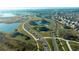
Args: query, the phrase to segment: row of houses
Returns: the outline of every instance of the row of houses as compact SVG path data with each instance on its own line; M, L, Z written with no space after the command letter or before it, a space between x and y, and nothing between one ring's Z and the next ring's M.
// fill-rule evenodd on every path
M72 21L67 19L63 19L62 16L60 21L63 25L64 23L64 26L67 26L74 29L79 32L79 21L73 21L75 20Z

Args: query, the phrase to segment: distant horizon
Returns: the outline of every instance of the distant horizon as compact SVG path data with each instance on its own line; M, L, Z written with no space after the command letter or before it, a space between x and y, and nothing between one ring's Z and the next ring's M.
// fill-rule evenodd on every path
M1 10L17 10L26 9L30 10L28 9L34 9L32 10L37 9L74 9L79 8L79 7L19 7L17 8L7 8L9 9L3 8L5 9L0 9Z

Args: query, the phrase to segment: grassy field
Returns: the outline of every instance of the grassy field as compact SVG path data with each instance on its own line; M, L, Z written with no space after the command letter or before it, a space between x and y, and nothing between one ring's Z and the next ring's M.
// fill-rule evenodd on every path
M16 36L15 38L11 37L11 34L7 34L7 33L0 33L0 34L2 34L2 35L0 35L0 38L1 40L0 40L0 51L36 51L37 50L37 47L36 44L34 43L35 41L32 41L32 40L24 40L24 38L21 39L19 39L19 37ZM17 37L17 38L16 38ZM2 38L2 39L1 39Z
M73 51L79 51L79 43L71 42L69 42L70 45Z
M64 47L65 51L69 51L69 50L65 41L63 40L57 40L59 39L56 40L60 51L64 51L62 47ZM61 41L62 45L60 43Z
M58 47L60 51L63 51L62 46L65 48L65 51L69 51L68 47L67 46L65 41L62 40L58 41L60 40L56 39ZM52 50L53 51L54 51L53 42L52 44L52 39L46 39L50 46ZM60 44L60 41L61 41L63 45Z
M63 51L62 46L60 43L60 42L57 38L56 41L59 49L59 51Z
M63 40L61 40L62 43L65 49L65 51L69 51L68 47L65 41Z
M52 39L46 39L48 43L49 44L51 49L53 50L51 51L54 51L53 42L52 44Z
M27 36L28 38L29 36L22 28L22 24L18 27L17 31L18 29L18 32L23 34L25 36L19 35L18 35L15 37L10 36L13 34L13 33L6 35L6 37L14 39L16 41L25 42L23 43L28 44L26 46L26 50L29 51L29 50L32 51L36 51L37 49L36 43L34 39L30 37L28 40Z

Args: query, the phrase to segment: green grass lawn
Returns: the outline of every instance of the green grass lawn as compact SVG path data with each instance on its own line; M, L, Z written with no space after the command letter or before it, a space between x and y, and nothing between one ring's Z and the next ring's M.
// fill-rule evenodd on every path
M37 46L35 40L33 38L27 39L27 35L29 37L29 35L24 31L21 26L22 26L22 24L18 27L18 32L19 32L25 35L23 36L22 35L18 35L16 37L13 37L11 36L13 33L10 34L7 33L4 35L10 40L7 41L8 43L7 43L8 45L12 45L16 47L17 46L17 47L22 47L20 44L23 44L23 46L26 46L26 48L24 48L26 51L36 51L37 50ZM13 50L17 50L14 48ZM19 42L22 42L22 43L19 43ZM22 50L19 48L19 50ZM18 42L17 44L16 42ZM6 39L7 40L7 39ZM12 43L11 43L12 42ZM9 43L10 43L10 44ZM14 44L13 44L14 43ZM24 44L23 43L24 43Z
M69 42L71 47L73 51L79 51L79 43L71 42Z
M65 51L69 51L69 50L65 41L64 40L60 40L60 42L58 39L56 40L60 51L64 51L62 47L63 46L65 50ZM60 43L61 41L62 45Z
M38 42L39 46L39 50L42 51L44 51L44 49L42 44L39 40Z
M52 39L46 39L46 40L50 46L50 47L52 50L53 52L54 49L52 41Z
M57 44L60 51L63 51L62 47L59 40L57 38L56 40Z
M62 43L65 49L65 51L69 51L68 47L65 41L63 40L61 40Z

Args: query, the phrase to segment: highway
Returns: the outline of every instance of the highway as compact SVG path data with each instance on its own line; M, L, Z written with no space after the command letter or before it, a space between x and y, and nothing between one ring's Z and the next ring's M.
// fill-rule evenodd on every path
M34 40L35 38L35 40L37 44L38 49L39 51L39 46L38 41L41 41L44 49L44 51L51 51L50 45L49 44L46 40L46 38L53 38L51 37L44 37L39 33L33 29L32 29L30 24L29 23L30 20L28 20L28 21L24 23L22 27L23 27L24 31L28 33ZM56 37L54 38L57 39L60 41L61 46L62 44L62 48L65 52L65 49L61 41L59 40L62 40L66 41L66 43L70 51L72 51L71 47L69 43L69 40L66 40L62 38ZM54 45L58 48L58 46L56 46L55 42ZM57 49L57 50L58 50L59 49Z
M70 40L67 40L62 38L56 37L57 39L64 40L66 43L69 49L69 51L72 51L72 49L69 43L69 41L71 42L71 41ZM53 37L43 37L46 39L50 38L51 39ZM72 42L76 43L79 43L79 42L73 41ZM62 47L64 51L66 50L64 49L66 48ZM62 45L63 45L61 42L59 43Z
M66 43L69 50L70 51L72 51L72 49L69 43L69 41L62 38L57 37L58 39L65 40Z
M68 40L61 38L59 39L70 42L77 43L79 44L79 42L75 41ZM53 37L43 37L46 39L50 38L51 39Z

